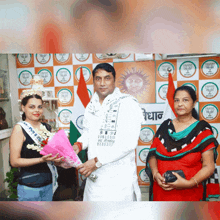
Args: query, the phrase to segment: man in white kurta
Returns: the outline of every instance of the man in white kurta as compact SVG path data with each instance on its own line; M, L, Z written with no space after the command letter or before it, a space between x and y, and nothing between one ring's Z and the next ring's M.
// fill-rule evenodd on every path
M119 89L113 85L112 89L112 93L106 95L100 104L100 95L97 91L86 108L84 116L84 131L81 137L76 141L82 143L82 149L88 148L88 161L81 165L79 171L82 174L90 175L91 172L97 176L97 178L94 182L89 178L87 178L86 183L83 200L86 201L141 201L141 195L138 184L135 159L135 152L141 128L141 123L143 120L143 116L142 111L136 99L129 95L121 93ZM110 73L103 70L101 77L105 76ZM100 76L99 71L94 76Z

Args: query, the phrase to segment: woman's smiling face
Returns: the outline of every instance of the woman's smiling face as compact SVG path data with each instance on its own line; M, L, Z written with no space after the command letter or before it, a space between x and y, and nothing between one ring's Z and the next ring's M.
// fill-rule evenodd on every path
M31 98L30 98L25 106L22 105L22 111L25 113L26 117L26 121L38 121L42 115L43 113L43 104L41 99Z

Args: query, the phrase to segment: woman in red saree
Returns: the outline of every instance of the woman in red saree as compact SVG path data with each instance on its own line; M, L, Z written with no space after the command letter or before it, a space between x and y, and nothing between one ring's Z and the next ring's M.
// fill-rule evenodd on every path
M146 161L146 172L151 180L150 191L150 200L157 201L196 201L207 200L211 195L218 198L219 192L219 187L217 171L215 167L215 162L217 155L217 151L218 143L213 134L211 126L204 120L201 121L197 120L198 116L194 108L196 101L196 96L195 91L190 87L186 86L182 86L177 88L174 94L174 108L177 116L174 120L168 119L162 123L156 133ZM173 182L165 182L164 173L169 170L182 170L185 175L185 179L175 172L172 174L178 179Z

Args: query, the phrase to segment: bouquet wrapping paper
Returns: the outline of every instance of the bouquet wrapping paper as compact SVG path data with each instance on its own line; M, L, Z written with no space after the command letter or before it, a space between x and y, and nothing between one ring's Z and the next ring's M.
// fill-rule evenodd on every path
M82 163L80 159L73 149L72 146L69 141L64 130L59 130L48 142L40 152L41 155L45 155L52 154L52 156L54 156L58 153L59 153L59 157L64 157L64 162L60 165L64 168L78 167ZM92 180L93 180L94 182L97 177L96 175L92 174L88 177Z

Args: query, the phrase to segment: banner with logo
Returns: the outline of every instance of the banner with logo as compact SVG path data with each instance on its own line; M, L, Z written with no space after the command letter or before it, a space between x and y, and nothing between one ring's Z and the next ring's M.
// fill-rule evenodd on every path
M196 110L198 111L200 118L209 122L213 129L215 136L220 143L220 118L219 114L220 106L220 73L219 69L220 61L220 57L210 57L182 59L162 60L144 60L147 54L137 54L123 53L120 58L114 58L114 54L110 54L108 59L105 54L98 53L96 54L84 53L76 54L64 53L60 54L17 54L16 57L18 88L18 93L20 97L21 90L31 88L30 81L35 74L39 74L44 80L44 86L51 94L47 96L58 98L58 109L56 111L59 128L69 132L71 122L73 119L73 113L75 116L76 109L80 109L80 100L77 94L81 68L90 98L94 94L92 71L97 64L107 62L114 66L116 70L116 85L122 92L130 94L137 98L141 106L145 120L141 130L136 152L137 170L138 179L140 185L148 185L148 179L144 170L146 157L151 144L153 136L163 120L164 111L168 86L168 76L171 72L175 88L184 85L190 86L196 91L197 99ZM79 115L76 119L76 126L81 132L83 118ZM45 119L49 118L50 122L54 124L55 116L50 112L45 115ZM218 156L217 165L220 165L220 159Z

